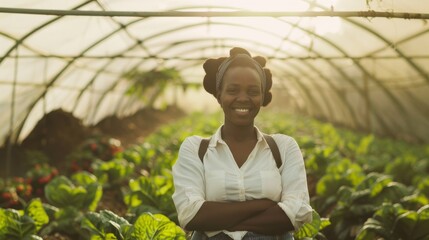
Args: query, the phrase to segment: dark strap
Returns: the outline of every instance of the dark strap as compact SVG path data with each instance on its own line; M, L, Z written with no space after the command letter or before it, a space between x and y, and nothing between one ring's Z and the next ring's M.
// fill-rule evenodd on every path
M210 140L210 138L203 138L200 144L198 154L201 161L203 162L203 159L206 152L207 151Z
M274 158L276 162L277 167L280 168L282 164L281 157L278 147L274 139L270 136L266 134L263 134L263 136L267 142L269 146ZM209 143L211 138L203 138L201 141L198 152L198 155L201 161L203 162L203 160L204 156L207 151Z
M277 167L280 168L282 164L281 156L279 150L278 146L275 141L270 135L264 134L263 135L270 148L274 158L276 162Z

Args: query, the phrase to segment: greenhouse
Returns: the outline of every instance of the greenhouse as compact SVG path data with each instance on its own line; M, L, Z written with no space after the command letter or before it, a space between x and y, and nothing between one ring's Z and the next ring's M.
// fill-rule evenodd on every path
M294 239L429 239L429 80L429 2L418 0L310 0L158 1L116 0L82 1L29 0L23 1L2 0L0 4L0 158L0 239L190 239L192 232L182 226L172 195L175 191L172 169L180 155L181 145L191 136L212 137L227 118L220 105L221 101L205 91L205 60L230 56L230 50L236 47L247 49L251 55L264 57L272 75L272 86L262 85L261 89L271 88L272 101L256 115L255 125L266 134L280 133L293 137L299 145L304 161L312 220L294 229Z

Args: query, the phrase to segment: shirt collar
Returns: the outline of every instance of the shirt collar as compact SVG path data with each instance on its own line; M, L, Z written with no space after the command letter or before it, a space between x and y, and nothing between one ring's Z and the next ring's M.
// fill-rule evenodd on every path
M221 134L221 130L223 125L221 126L220 126L215 133L211 138L209 145L211 147L216 147L217 144L220 143L226 144L224 140L222 139ZM263 133L255 126L257 137L257 144L263 144L264 146L264 148L269 148L269 146L264 137L263 138Z

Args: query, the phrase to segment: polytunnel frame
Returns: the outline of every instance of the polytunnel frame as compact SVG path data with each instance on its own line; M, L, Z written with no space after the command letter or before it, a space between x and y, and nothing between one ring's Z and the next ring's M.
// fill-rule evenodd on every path
M360 65L359 61L353 58L350 58L359 68L365 76L368 76L373 81L381 87L383 91L387 94L389 98L393 101L403 110L404 110L403 106L398 101L395 96L391 94L389 90L385 88L383 84L364 67ZM23 43L25 39L42 28L54 22L63 16L58 17L50 20L46 23L34 29L28 33L23 37L21 39L17 40L15 46L9 50L7 54L0 58L0 64L5 58L9 56L15 48L16 54L18 51L18 47L22 46L26 47L36 53L38 52L29 48ZM45 87L45 91L37 99L33 105L30 105L32 109L40 99L45 96L46 92L68 67L74 63L77 58L82 57L87 51L83 51L77 56L76 56L66 64L66 65ZM429 81L429 78L425 72L408 57L396 48L393 48L399 56L403 59L427 81ZM380 35L368 28L361 24L351 20L342 18L343 20L348 21L356 25L372 34L381 40L388 44L380 49L385 49L390 47L392 43ZM16 136L19 136L23 126L29 114L27 114L22 123ZM87 1L72 9L77 9L93 1ZM322 37L313 32L309 33L315 37L319 38ZM118 23L121 27L119 30L122 28L126 30L126 26L121 25L123 24ZM338 46L332 42L332 46L336 46L337 50L340 50L339 46ZM94 43L94 47L95 46L102 42L102 41ZM340 71L339 67L338 69L332 62L333 67ZM422 32L414 35L425 34L423 33L427 31ZM312 64L305 62L307 61L302 61L310 66ZM139 43L143 43L139 41L137 45L144 46ZM340 51L346 56L347 56L344 51ZM14 98L12 101L12 106L14 103ZM77 99L75 104L79 104ZM405 121L408 125L409 125L409 121ZM406 38L413 39L410 36ZM325 58L322 58L326 61L329 61ZM16 84L16 78L13 83ZM371 107L371 112L374 113L374 112ZM318 7L323 8L320 4ZM13 120L13 112L11 117ZM324 76L319 73L319 76ZM344 73L344 76L349 76ZM147 49L144 50L149 53ZM360 90L359 87L355 89ZM300 30L309 31L304 29ZM404 38L403 41L407 41ZM18 54L16 58L19 58ZM115 57L111 58L115 60ZM15 70L17 72L17 66ZM304 85L303 89L306 89ZM383 123L381 126L385 126ZM7 141L11 141L8 138ZM209 6L212 8L214 6ZM13 126L11 124L11 129ZM306 0L304 1L311 2ZM315 4L314 2L311 4Z
M164 35L164 34L169 33L174 31L178 31L183 29L201 25L203 25L206 23L199 23L199 24L184 26L183 27L179 29L175 29L171 31L164 31L166 32L156 34L145 39L149 39ZM110 34L100 39L94 44L90 46L82 52L85 52L99 43L106 39L110 36L114 34L121 29L117 29ZM58 73L53 81L55 81L60 75L72 62L71 63L66 65L63 70L62 69L60 73ZM144 20L145 19L140 19L133 22L129 23L123 26L126 27L136 22ZM127 51L137 46L141 42L137 42L137 44L129 47ZM307 47L300 44L293 41L295 45L296 44L303 48ZM102 98L101 97L96 105L98 107L102 100ZM235 24L236 26L243 27L247 27L247 26L239 24ZM305 64L311 66L311 65L307 63L304 61ZM253 28L256 30L261 31L260 29ZM110 91L112 89L109 89L106 93ZM234 25L232 24L225 24L228 25ZM74 56L73 60L77 58L75 57ZM314 100L311 102L316 103ZM325 76L324 79L328 79ZM93 114L94 117L97 114ZM339 94L337 95L341 98ZM220 24L224 24L226 23L222 23ZM320 73L319 71L319 75L321 75ZM353 116L352 119L354 119Z
M73 57L59 73L46 85L46 89L44 93L36 100L34 105L30 106L32 107L46 94L47 90L61 75L77 58L82 57L84 53L85 53L95 46L102 42L114 34L122 29L126 30L126 28L130 25L149 18L139 19L126 24L122 24L115 21L113 21L121 27L116 30L112 32L104 37L95 42L90 46L86 49L81 52L78 56ZM324 39L320 36L306 29L302 28L296 24L290 23L286 21L281 21L288 24L294 26L299 29L317 37L320 38L342 52L346 57L347 55L341 50L340 50L338 46L331 42ZM25 118L23 123L19 129L17 136L19 136L21 130L25 121L29 114ZM141 44L143 42L138 39L136 46ZM329 64L333 67L338 70L340 69L333 64ZM165 32L157 35L162 35L170 32L169 30ZM49 23L55 22L51 19L46 25L51 24ZM207 6L203 6L201 7L193 7L196 8L207 8ZM190 8L181 8L179 9L174 9L172 10L188 9ZM258 31L261 31L261 29L252 28ZM200 23L200 25L205 25L205 23ZM251 28L243 25L241 27L245 27ZM143 49L148 53L147 49ZM57 20L61 17L59 17L54 20ZM347 75L341 74L345 77ZM360 89L356 87L357 91ZM371 76L369 73L366 75ZM179 28L174 30L180 30ZM386 126L383 123L382 126ZM360 65L358 62L355 63ZM388 96L390 94L387 92ZM285 40L283 37L283 41ZM394 99L391 100L395 101ZM370 110L373 112L375 111Z

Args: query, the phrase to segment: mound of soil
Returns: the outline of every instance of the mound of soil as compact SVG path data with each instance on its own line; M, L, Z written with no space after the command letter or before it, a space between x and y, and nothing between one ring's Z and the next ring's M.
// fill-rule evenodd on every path
M131 116L120 119L116 117L109 117L103 120L96 125L88 127L83 125L80 119L76 118L70 113L58 110L49 113L40 120L30 134L21 144L12 147L12 158L9 176L23 176L27 170L26 157L24 153L28 150L35 150L43 152L50 160L49 164L61 170L64 166L65 158L69 154L78 146L91 136L106 136L115 138L121 141L122 146L126 147L133 144L142 143L147 135L155 131L159 126L178 119L186 115L178 108L174 107L170 107L164 110L144 109ZM0 158L6 159L6 150L4 147L0 149ZM6 169L2 168L0 171L0 177L6 177Z

